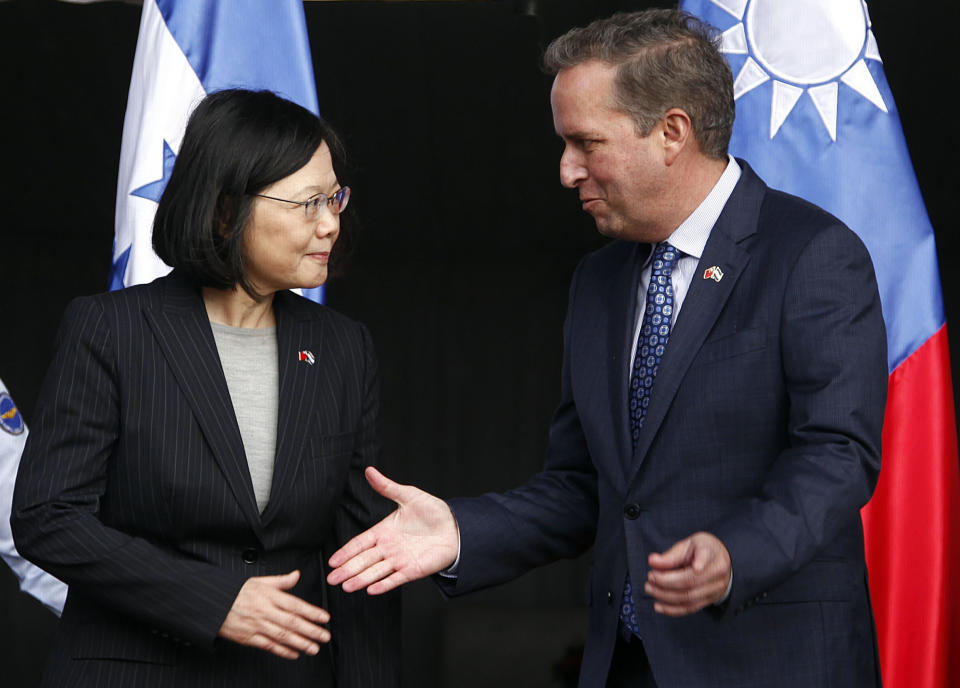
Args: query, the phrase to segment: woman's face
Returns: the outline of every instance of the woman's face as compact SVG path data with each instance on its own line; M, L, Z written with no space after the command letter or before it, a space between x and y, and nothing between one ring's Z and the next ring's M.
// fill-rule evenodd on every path
M254 201L244 240L243 252L245 267L253 287L260 294L270 294L283 289L318 286L326 281L331 250L339 234L339 216L326 207L315 220L308 220L303 206L259 197ZM305 201L321 193L331 194L340 188L333 169L331 156L326 143L321 143L309 162L296 172L262 189L260 193L292 201Z

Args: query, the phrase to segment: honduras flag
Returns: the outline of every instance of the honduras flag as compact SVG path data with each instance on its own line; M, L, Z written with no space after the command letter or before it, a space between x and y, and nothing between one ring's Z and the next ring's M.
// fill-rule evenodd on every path
M859 235L871 253L878 279L888 339L889 395L883 435L882 469L876 493L863 512L871 592L878 629L884 685L888 688L929 688L960 685L960 659L948 649L960 647L960 598L954 582L960 574L960 477L946 329L933 232L910 161L893 98L885 77L865 1L857 0L683 0L681 6L722 31L722 48L733 70L737 112L730 152L748 160L769 185L805 198L835 214Z
M116 205L116 229L110 290L151 281L171 270L153 252L151 242L153 217L172 170L190 112L206 94L228 88L268 89L318 114L318 103L302 2L298 0L144 0L124 125ZM322 287L303 290L305 296L321 302L323 293Z

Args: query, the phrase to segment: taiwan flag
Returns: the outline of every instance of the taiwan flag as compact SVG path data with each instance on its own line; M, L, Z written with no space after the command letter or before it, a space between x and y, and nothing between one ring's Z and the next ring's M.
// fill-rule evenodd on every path
M116 206L116 228L110 289L151 281L171 270L152 252L152 226L157 204L169 179L190 113L206 94L227 88L268 89L318 114L318 103L302 0L144 0L124 125ZM302 290L305 296L321 302L322 287Z
M916 180L865 3L860 0L685 0L681 6L722 31L722 49L732 67L737 111L730 152L747 160L770 186L801 196L835 214L860 236L871 253L878 279L888 339L889 395L884 427L882 467L876 493L863 511L870 586L878 632L884 685L888 688L936 688L960 685L960 630L954 625L960 616L960 598L955 585L960 576L960 476L946 328L933 233Z

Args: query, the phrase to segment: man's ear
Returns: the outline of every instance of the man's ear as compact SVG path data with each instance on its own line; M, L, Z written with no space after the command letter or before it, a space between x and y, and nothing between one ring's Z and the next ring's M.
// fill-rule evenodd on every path
M664 158L667 165L671 165L676 159L686 146L693 144L692 124L689 115L683 110L679 108L671 108L666 112L661 121L662 137L664 148Z

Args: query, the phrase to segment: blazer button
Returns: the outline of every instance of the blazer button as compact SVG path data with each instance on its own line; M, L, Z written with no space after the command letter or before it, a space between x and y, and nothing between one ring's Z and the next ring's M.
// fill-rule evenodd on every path
M634 520L638 518L640 514L640 507L636 504L628 504L624 509L624 513L625 517L631 520Z
M607 591L606 596L607 601L608 605L612 605L613 603L613 595L612 591Z
M242 552L241 556L244 563L249 564L255 564L258 560L258 554L256 549L252 548L247 548Z

